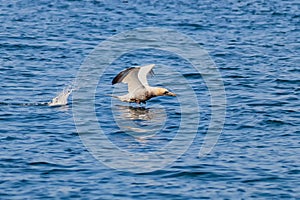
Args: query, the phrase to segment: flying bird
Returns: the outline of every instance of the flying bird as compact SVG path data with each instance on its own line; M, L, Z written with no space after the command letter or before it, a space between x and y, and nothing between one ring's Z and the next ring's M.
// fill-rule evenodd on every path
M120 96L112 96L124 102L136 103L138 104L142 103L146 103L146 101L154 97L161 96L175 96L177 95L173 93L164 88L158 87L153 87L149 86L147 79L148 74L154 75L153 70L152 70L155 65L153 64L152 64L140 67L131 67L126 69L122 71L112 80L112 84L121 83L127 83L128 85L128 92L126 95Z

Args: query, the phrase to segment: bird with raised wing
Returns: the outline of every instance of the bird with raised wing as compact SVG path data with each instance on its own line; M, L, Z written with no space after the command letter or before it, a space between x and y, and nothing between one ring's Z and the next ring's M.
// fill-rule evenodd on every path
M146 101L154 97L161 96L175 96L177 95L173 93L164 88L158 87L153 87L149 86L147 79L148 74L154 75L153 70L154 64L144 66L140 67L134 67L128 68L122 71L113 79L112 83L113 85L117 83L124 83L128 84L128 92L126 95L118 96L112 96L124 102L136 103L138 104L142 103L146 103Z

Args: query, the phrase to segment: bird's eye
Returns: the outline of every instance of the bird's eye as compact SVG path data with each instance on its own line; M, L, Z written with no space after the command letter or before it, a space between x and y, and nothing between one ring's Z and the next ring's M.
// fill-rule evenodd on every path
M169 92L169 91L165 91L164 94L170 93Z

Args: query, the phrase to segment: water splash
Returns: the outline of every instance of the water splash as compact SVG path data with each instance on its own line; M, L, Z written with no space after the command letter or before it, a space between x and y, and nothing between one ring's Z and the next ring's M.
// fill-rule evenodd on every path
M67 105L68 103L68 98L70 94L71 94L73 90L72 86L66 86L68 87L64 88L62 92L61 92L49 102L48 103L49 106L60 106Z
M63 106L68 104L68 98L70 94L71 94L73 90L74 92L74 88L71 86L66 86L68 87L64 88L62 92L61 92L49 102L28 102L24 103L20 102L0 102L0 105L17 106Z

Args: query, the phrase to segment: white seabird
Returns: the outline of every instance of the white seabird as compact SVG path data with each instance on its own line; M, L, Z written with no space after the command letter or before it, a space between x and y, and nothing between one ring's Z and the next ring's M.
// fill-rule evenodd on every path
M177 95L173 93L164 88L157 87L153 87L149 86L147 79L147 75L149 74L153 75L154 74L152 69L156 65L153 64L140 67L133 67L126 69L122 71L113 79L112 84L120 83L120 82L129 84L128 85L128 94L121 96L112 96L124 102L130 102L130 103L134 102L138 104L142 103L146 103L146 101L154 97L161 96L175 96Z

